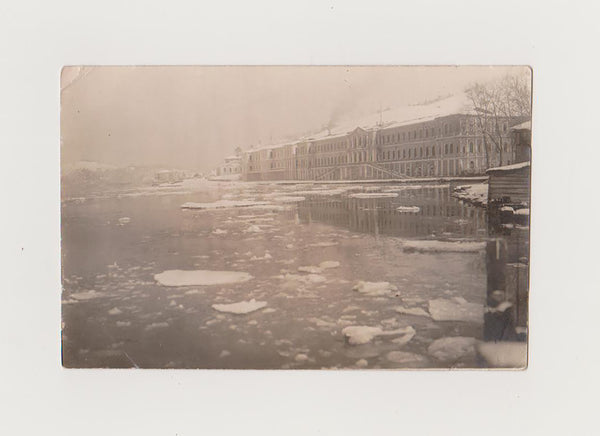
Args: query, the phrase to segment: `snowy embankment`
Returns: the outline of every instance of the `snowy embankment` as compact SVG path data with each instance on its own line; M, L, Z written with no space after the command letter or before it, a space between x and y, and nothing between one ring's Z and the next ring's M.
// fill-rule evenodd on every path
M479 183L481 184L464 185L456 187L451 195L461 200L466 201L475 205L483 206L487 206L488 200L488 183Z

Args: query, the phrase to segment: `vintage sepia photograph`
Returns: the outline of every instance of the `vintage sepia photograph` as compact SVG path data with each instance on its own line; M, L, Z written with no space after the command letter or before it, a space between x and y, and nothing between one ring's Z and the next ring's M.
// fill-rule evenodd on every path
M369 370L376 369L527 369L528 341L532 118L532 69L527 66L64 66L60 79L62 338L62 365L67 368L255 369Z

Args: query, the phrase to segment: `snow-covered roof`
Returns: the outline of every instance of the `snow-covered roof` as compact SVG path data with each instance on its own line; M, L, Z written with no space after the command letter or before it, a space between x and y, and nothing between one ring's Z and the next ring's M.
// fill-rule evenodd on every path
M513 130L523 130L528 129L526 130L531 130L531 121L527 121L510 128Z
M473 106L465 94L461 93L422 104L406 105L350 120L345 120L337 125L320 131L314 134L305 136L296 140L283 143L260 146L247 150L248 152L260 150L277 148L287 145L295 144L304 141L341 138L358 128L371 132L373 129L398 127L433 120L440 117L458 114L474 114Z
M487 173L494 172L510 171L525 168L530 166L530 161L525 161L527 162L523 162L499 167L491 168L486 171Z
M225 158L226 162L228 160L235 160L240 159L240 157L236 155L232 155Z

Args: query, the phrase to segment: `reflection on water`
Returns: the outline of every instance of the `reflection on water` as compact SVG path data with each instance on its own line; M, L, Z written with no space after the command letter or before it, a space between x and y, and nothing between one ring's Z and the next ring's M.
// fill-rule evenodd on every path
M428 187L400 190L396 198L371 198L363 199L347 197L317 198L310 198L299 204L298 211L301 222L320 222L344 228L356 232L413 238L420 238L436 236L471 237L485 237L487 233L487 223L485 210L460 201L451 196L452 189L449 185L444 187Z

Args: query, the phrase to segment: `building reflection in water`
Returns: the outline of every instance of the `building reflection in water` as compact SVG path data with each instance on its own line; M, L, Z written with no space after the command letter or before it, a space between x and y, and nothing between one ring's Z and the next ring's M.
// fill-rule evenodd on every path
M314 221L328 224L347 229L355 232L413 238L437 236L462 237L486 237L487 231L486 210L459 201L451 196L452 189L448 186L442 188L438 187L426 187L397 190L398 198L369 198L333 197L324 199L319 197L311 198L298 204L298 213L301 222L305 223Z

